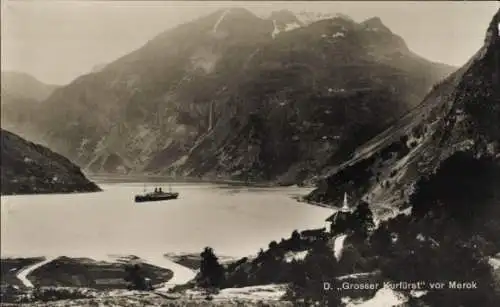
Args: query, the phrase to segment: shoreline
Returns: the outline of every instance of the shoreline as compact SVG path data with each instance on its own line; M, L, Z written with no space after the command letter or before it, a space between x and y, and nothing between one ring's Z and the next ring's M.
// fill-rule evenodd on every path
M139 183L148 182L153 183L157 182L194 184L198 183L203 184L224 184L237 186L260 187L288 187L295 186L303 188L316 188L316 186L311 184L305 185L300 185L302 184L297 182L291 183L287 183L276 181L251 181L231 179L222 177L218 178L201 177L189 177L177 176L177 177L157 175L139 174L95 174L89 173L85 176L96 183Z
M207 295L205 291L199 289L177 292L170 291L174 286L187 284L194 278L197 272L192 269L177 263L170 258L174 256L186 256L187 254L169 254L169 256L161 255L153 255L137 258L129 256L128 260L136 260L140 263L171 270L173 274L167 281L153 284L153 289L149 291L135 290L123 287L95 287L84 284L65 285L60 283L61 271L66 279L73 279L79 277L73 274L94 275L104 273L93 270L84 273L80 271L68 270L71 261L79 265L88 264L89 260L93 261L94 269L104 268L112 262L118 264L123 257L108 255L96 255L93 259L87 258L70 258L62 256L58 257L54 256L41 258L25 258L33 260L13 273L23 285L10 283L2 279L2 306L17 306L24 303L34 306L76 306L80 303L99 304L107 302L113 305L127 306L134 301L134 306L143 305L144 302L154 302L160 305L167 303L171 306L183 306L187 303L203 306L213 306L206 299ZM212 303L220 303L223 307L227 302L234 303L243 303L247 306L261 306L259 302L266 302L276 304L276 306L290 306L285 302L280 301L286 290L284 285L257 285L247 287L222 289L219 294L214 294ZM2 265L7 261L22 261L23 258L1 258ZM225 257L223 262L235 260L231 257ZM199 257L199 254L188 254L192 257Z
M184 183L202 183L225 184L243 185L254 186L256 185L269 187L270 186L280 186L273 182L255 181L257 182L236 180L221 178L208 178L186 177L182 177L180 176L176 177L156 175L138 174L126 174L122 175L118 174L85 174L92 181L104 183L108 182L125 183L161 182Z
M144 267L147 273L154 275L152 279L161 280L163 275L169 277L165 280L152 285L159 291L165 291L177 285L182 285L192 280L196 274L194 270L181 265L162 255L149 255L143 256L130 255L116 256L110 255L76 256L69 257L64 255L54 256L27 257L10 255L0 259L2 265L14 267L4 274L9 275L8 280L3 275L2 286L21 286L26 289L32 289L40 286L47 287L61 287L61 282L65 280L68 286L81 287L78 282L73 279L84 276L86 281L96 285L96 289L111 290L120 288L111 282L107 288L105 283L101 284L97 283L114 280L116 285L119 280L123 279L124 274L123 268L128 264L136 263ZM38 259L23 265L15 264L28 261L34 259ZM161 269L157 274L151 273Z
M190 180L180 179L171 179L160 177L156 178L157 180L150 178L132 178L128 179L120 178L102 178L94 177L90 179L100 188L97 190L91 191L87 190L62 192L63 191L46 191L38 192L16 193L0 193L0 197L31 196L53 196L60 195L62 196L74 194L91 194L104 192L106 190L101 186L124 184L144 184L148 185L159 184L190 185L196 184L215 185L220 185L220 188L239 188L272 189L289 188L314 189L314 186L300 186L296 184L290 184L284 185L271 182L249 182L226 180L200 180L194 179ZM330 207L327 205L303 200L304 196L297 197L292 195L292 198L300 202L323 207Z
M334 206L323 203L306 200L304 196L293 196L295 197L291 197L297 201L297 202L302 203L313 206L336 210L341 209L338 207Z

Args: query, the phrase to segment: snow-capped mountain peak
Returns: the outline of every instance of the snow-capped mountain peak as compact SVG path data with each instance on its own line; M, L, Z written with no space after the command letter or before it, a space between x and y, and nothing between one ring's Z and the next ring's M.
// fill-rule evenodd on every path
M344 14L340 13L332 13L310 12L302 11L297 14L297 17L304 25L308 25L315 22L323 20L338 18L344 19L349 21L353 21L350 17Z

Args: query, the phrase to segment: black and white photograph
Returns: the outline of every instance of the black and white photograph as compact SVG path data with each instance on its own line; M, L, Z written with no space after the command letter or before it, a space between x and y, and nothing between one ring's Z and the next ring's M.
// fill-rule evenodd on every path
M500 307L500 1L225 1L1 0L1 306L121 306L378 307Z

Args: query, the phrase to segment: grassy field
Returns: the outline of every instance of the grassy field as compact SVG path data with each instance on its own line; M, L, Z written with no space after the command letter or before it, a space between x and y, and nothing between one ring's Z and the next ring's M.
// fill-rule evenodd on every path
M44 287L52 286L65 287L83 287L99 289L126 289L128 285L126 281L125 263L119 263L99 262L91 259L83 258L75 258L61 257L34 271L30 276L35 286ZM172 278L173 273L169 270L140 262L141 269L143 276L151 279L152 284L157 284L166 282Z
M35 288L31 289L25 287L16 275L23 269L44 260L43 258L35 258L1 259L1 270L2 276L0 296L3 307L5 303L27 302L31 305L36 301L53 301L57 300L89 298L87 289L92 292L102 292L118 290L126 290L130 285L126 280L127 275L126 268L129 263L139 264L141 277L150 279L153 285L168 282L173 276L173 272L167 269L140 262L133 259L121 262L111 262L97 261L85 258L76 258L60 257L36 269L27 276Z

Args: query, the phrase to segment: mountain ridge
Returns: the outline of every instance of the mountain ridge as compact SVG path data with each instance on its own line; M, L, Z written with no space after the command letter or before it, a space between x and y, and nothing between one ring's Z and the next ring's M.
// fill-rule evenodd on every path
M295 147L293 138L306 137L303 132L290 135L295 129L304 130L312 139L340 133L340 123L347 121L340 105L355 98L349 107L352 120L361 112L359 137L340 141L347 151L366 138L366 131L382 129L387 123L382 115L385 111L389 119L397 117L417 103L433 83L451 71L450 66L434 64L420 58L409 51L401 38L386 31L372 31L342 15L298 26L289 26L301 18L286 17L280 26L282 30L276 34L276 18L287 13L275 14L262 19L245 9L228 9L215 12L161 33L140 48L105 66L100 71L82 76L52 94L37 112L40 116L31 129L45 132L37 137L90 172L153 172L172 176L177 174L210 177L248 177L252 180L275 180L292 183L299 177L308 177L327 161L313 167L299 165L318 158L299 151L297 159L275 169L266 170L275 158L259 161L258 174L248 174L261 149L259 144L252 145L226 134L234 126L254 132L259 115L271 131L283 130L272 137L284 140L279 151L284 153ZM289 127L283 122L275 128L272 123L284 109L289 116L299 116L310 125ZM335 145L313 141L328 157L338 150ZM256 149L243 161L237 162L236 152L248 151L248 145ZM225 152L217 151L209 141L214 136ZM329 114L337 116L335 126L327 125ZM316 114L311 114L306 103L317 104ZM230 157L234 166L224 166L224 155ZM197 150L211 152L209 157L197 155ZM49 110L60 110L56 119ZM379 108L374 117L367 110ZM270 119L263 113L273 111ZM307 175L299 175L305 167ZM318 116L322 118L320 122L315 122Z
M418 107L388 129L357 149L356 153L352 158L326 173L321 185L306 198L311 200L330 203L337 201L343 190L352 190L357 197L377 203L392 203L398 205L405 205L417 179L433 173L443 161L457 152L471 152L478 156L492 156L497 162L500 157L500 137L498 121L500 117L500 85L498 75L500 68L499 37L498 33L499 11L494 16L486 32L485 43L466 64L434 87ZM336 189L331 188L341 181L351 182L351 184L339 184ZM397 189L403 193L396 193Z
M1 88L2 94L8 93L10 95L18 97L24 99L31 99L39 101L43 101L45 99L56 89L61 85L49 84L45 83L39 80L35 77L27 73L15 71L1 71Z
M29 124L36 118L37 114L36 110L39 108L41 103L60 87L60 85L45 84L27 73L14 71L2 71L1 74L1 120L2 128L12 130L25 137L29 137L32 134L36 134L36 129L30 129Z

